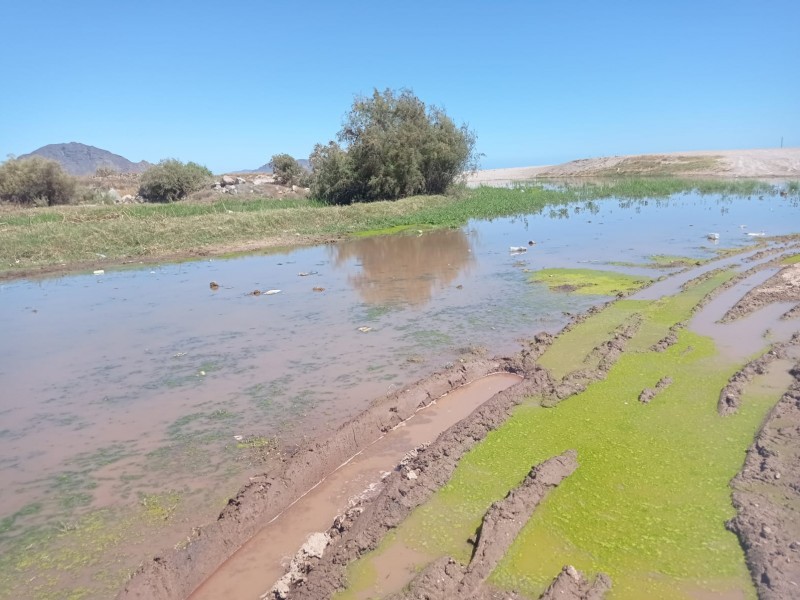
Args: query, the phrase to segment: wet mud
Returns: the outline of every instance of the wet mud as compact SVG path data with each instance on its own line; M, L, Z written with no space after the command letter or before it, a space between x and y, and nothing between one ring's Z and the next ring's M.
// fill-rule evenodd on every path
M800 362L796 362L792 371L795 381L771 412L748 452L743 469L732 482L733 504L738 514L726 524L738 537L744 550L748 566L760 600L789 600L797 598L800 593Z
M800 263L786 266L760 286L747 294L738 302L723 316L722 321L727 322L739 319L765 306L776 303L800 302ZM797 307L791 309L796 311Z
M156 557L141 566L118 594L118 599L141 598L158 599L186 598L222 563L263 527L289 507L294 501L347 460L419 410L444 394L475 379L502 369L501 361L478 359L468 364L462 364L435 374L402 391L381 399L360 415L340 428L326 440L303 445L273 471L252 478L228 504L214 523L193 530L185 545Z

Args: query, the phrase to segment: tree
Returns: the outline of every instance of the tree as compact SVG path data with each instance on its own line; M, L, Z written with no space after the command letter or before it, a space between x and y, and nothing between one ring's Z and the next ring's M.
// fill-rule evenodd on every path
M37 203L50 205L67 204L73 201L76 189L76 181L73 177L66 173L58 162L40 157L35 156L22 159L11 158L0 166L0 200L25 204Z
M211 180L213 174L205 167L193 162L183 163L175 159L165 159L143 173L140 180L139 195L149 202L171 202L182 199L191 193L199 190Z
M381 93L375 90L371 97L357 97L338 135L338 141L316 146L311 157L313 170L312 195L328 202L342 204L358 200L367 201L398 198L416 194L439 194L444 192L463 171L476 168L475 134L464 125L458 128L440 107L428 107L409 90L395 91L388 89Z
M288 154L279 154L273 155L269 164L272 169L275 180L279 183L285 185L291 185L300 182L304 175L305 171L298 161Z

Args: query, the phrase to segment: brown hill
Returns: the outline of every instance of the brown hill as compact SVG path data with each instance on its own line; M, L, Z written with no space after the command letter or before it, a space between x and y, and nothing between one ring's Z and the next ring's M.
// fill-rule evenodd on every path
M38 156L57 161L69 174L79 176L94 175L99 167L109 168L119 173L138 173L144 171L152 165L146 161L135 163L121 156L96 147L74 142L46 145L30 153L19 157L24 158Z

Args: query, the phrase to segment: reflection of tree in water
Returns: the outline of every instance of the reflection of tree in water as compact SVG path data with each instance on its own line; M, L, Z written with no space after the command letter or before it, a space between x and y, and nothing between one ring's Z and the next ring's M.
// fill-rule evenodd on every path
M364 301L371 304L404 304L420 305L429 302L435 288L448 286L468 265L474 264L474 257L470 250L470 242L462 230L441 230L418 235L385 235L354 240L329 247L335 264L339 267L351 259L359 261L362 267L361 271L348 277L349 281L360 294Z

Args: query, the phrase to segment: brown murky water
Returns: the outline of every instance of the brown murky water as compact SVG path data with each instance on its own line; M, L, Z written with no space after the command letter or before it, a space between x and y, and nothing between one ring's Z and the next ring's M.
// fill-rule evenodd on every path
M467 416L476 408L497 393L519 382L521 378L513 374L497 373L480 379L455 390L441 398L374 442L310 491L252 539L233 556L208 580L189 597L193 600L211 600L221 598L257 598L268 590L283 574L290 558L284 551L288 548L299 548L311 533L327 530L336 516L346 510L350 498L355 497L380 483L382 476L394 468L407 452L436 438L438 434Z
M471 222L465 229L360 239L336 245L231 259L164 265L131 270L0 284L0 383L0 552L7 570L32 547L40 548L40 533L70 531L81 518L103 508L135 516L154 494L173 494L177 505L157 527L158 534L114 550L113 566L97 555L86 569L60 574L60 590L79 580L94 582L96 573L114 569L123 574L146 555L180 541L191 526L213 518L226 499L262 463L257 445L275 439L288 446L327 432L359 412L372 398L391 392L466 354L488 348L491 354L511 353L536 332L560 330L569 317L607 298L558 294L527 282L526 270L617 262L644 262L652 253L708 258L718 247L741 247L751 242L738 226L743 222L771 234L790 233L800 214L798 207L771 199L769 212L756 200L679 196L671 203L612 200L488 222ZM612 267L659 277L664 271L636 267ZM525 245L537 241L524 255L511 255L508 247ZM722 233L717 246L705 238L706 230ZM107 597L111 584L99 592L86 591L86 597ZM276 295L248 295L255 290L280 289ZM0 577L0 593L13 596ZM29 569L10 579L24 581ZM215 292L208 287L212 279L221 285Z

